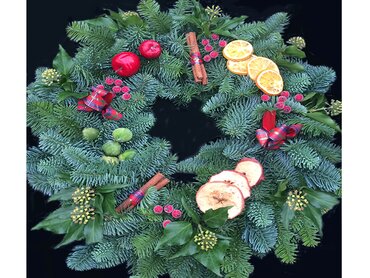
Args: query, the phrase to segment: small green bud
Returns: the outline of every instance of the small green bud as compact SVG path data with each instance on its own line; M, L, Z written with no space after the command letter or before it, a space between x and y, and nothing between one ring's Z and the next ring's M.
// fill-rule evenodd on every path
M126 142L131 140L133 136L132 132L127 128L118 128L113 131L113 137L115 141L120 142Z
M83 136L84 139L88 141L92 141L98 138L99 134L99 130L94 128L84 128L82 132Z
M121 150L121 145L119 143L112 141L107 141L102 147L103 152L108 156L118 156L120 154Z
M127 150L121 154L120 154L118 158L119 158L120 161L132 159L135 156L136 152L135 150L130 149L128 150Z
M117 157L106 156L102 156L102 160L109 164L115 165L119 164L119 161Z

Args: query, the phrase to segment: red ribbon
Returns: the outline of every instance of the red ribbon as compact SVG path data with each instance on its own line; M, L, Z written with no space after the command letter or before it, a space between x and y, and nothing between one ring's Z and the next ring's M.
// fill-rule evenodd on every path
M260 145L267 149L271 149L275 150L280 148L280 146L284 143L286 139L294 138L300 131L303 125L301 124L295 124L288 126L284 124L279 127L275 127L276 123L276 110L272 111L266 111L263 116L262 125L262 129L257 129L256 134L257 140L259 141Z
M145 193L140 189L138 190L129 196L129 200L131 201L131 207L134 207L141 202L142 198L143 199L145 195Z
M77 110L82 111L90 112L95 110L100 112L101 111L104 118L112 120L119 120L122 118L122 114L113 109L110 105L116 94L100 89L96 89L88 96L78 101Z
M192 65L197 64L203 64L203 62L201 54L198 52L194 52L196 53L192 53L190 56L190 61Z

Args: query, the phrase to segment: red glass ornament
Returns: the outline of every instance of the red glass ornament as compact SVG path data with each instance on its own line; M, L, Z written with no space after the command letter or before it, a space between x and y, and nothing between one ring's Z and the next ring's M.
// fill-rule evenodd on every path
M157 41L153 40L146 40L140 44L139 49L138 49L140 53L144 58L149 59L153 59L158 58L161 54L161 47L159 43Z
M134 53L130 52L122 52L120 53L115 55L112 59L112 67L115 72L120 76L125 77L129 77L137 73L140 67L140 60L138 56Z

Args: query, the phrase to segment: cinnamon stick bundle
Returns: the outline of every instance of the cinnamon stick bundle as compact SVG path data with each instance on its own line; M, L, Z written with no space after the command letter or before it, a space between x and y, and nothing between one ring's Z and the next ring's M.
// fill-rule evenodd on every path
M190 32L186 34L187 43L190 49L190 56L194 78L196 83L202 83L202 85L206 85L208 83L208 79L206 71L203 62L200 52L195 32Z
M158 190L159 190L169 183L170 181L169 179L165 178L163 174L159 172L154 176L141 187L138 191L133 194L130 195L128 199L127 199L123 202L116 208L116 212L120 213L120 212L129 208L131 209L137 204L134 204L132 195L139 194L145 194L145 193L149 188L153 186Z

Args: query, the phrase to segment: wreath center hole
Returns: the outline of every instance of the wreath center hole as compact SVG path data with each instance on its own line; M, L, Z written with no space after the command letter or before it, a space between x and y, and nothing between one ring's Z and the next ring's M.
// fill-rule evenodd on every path
M221 131L217 128L214 120L206 115L201 110L202 105L200 101L194 100L186 107L176 105L170 100L158 99L153 108L153 112L156 118L156 123L149 133L153 136L163 138L169 141L172 146L172 152L178 155L180 161L197 154L201 146L222 136Z

